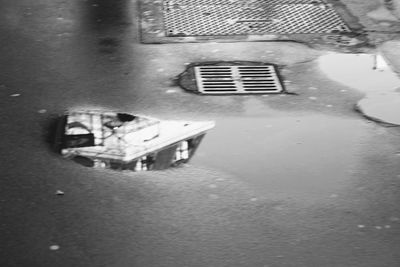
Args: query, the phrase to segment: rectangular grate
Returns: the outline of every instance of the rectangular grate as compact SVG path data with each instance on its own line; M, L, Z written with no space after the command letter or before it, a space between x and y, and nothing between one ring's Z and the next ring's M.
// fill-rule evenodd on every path
M235 35L263 34L272 33L278 34L313 33L331 33L332 31L343 32L350 32L350 29L332 7L321 0L239 0L164 0L163 5L163 15L165 32L166 36L202 36Z
M272 65L267 65L263 66L257 65L259 66L200 66L194 67L195 75L198 89L200 93L205 94L255 94L278 93L282 92L283 88L281 84L274 66Z

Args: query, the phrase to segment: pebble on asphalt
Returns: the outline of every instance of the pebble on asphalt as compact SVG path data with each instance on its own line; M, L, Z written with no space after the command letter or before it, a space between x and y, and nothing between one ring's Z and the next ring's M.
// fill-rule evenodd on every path
M22 94L16 93L14 94L9 95L12 97L17 97L21 95Z
M45 109L44 109L37 110L39 111L37 112L42 114L47 112L47 110Z
M57 190L55 194L58 195L64 195L64 192L60 190Z
M51 250L56 251L54 250L59 250L60 248L60 246L58 245L52 245L48 248Z

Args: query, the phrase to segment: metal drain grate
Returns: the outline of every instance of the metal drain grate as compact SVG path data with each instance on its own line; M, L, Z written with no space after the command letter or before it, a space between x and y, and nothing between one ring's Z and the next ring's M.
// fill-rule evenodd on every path
M311 33L351 32L349 28L332 7L321 0L250 0L246 1L234 0L218 0L214 1L208 0L164 0L163 5L163 17L166 36L204 36L227 35L241 35L275 33L282 34Z
M272 65L268 65L264 66L202 66L194 67L195 75L198 89L200 93L205 94L255 94L278 93L282 92L283 88L281 84L274 66Z

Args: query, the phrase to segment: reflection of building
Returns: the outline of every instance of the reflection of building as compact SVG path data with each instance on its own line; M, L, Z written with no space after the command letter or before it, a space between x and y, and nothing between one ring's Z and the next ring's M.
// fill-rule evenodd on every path
M95 166L115 169L139 171L146 170L159 170L185 163L191 158L207 131L214 127L214 122L195 122L160 120L143 116L135 116L124 113L89 111L71 112L61 118L58 127L55 145L57 150L66 158L72 159L86 166Z

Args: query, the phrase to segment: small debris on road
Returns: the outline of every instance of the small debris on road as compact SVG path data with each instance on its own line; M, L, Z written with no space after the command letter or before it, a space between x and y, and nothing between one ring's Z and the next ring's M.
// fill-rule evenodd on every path
M311 100L317 100L317 97L314 97L312 96L308 98Z
M48 248L51 250L56 251L54 250L59 250L60 248L60 246L58 245L52 245Z
M21 95L22 94L16 93L15 94L11 94L10 97L17 97Z
M39 112L38 113L42 114L47 112L47 110L45 109L41 109L37 111Z
M325 106L328 107L330 108L333 107L333 106L329 104Z
M170 94L171 93L176 93L177 91L173 89L168 89L170 90L166 90L166 93Z
M359 228L365 228L365 225L360 224L356 226Z
M57 190L55 194L58 195L64 195L64 192L60 190Z
M380 226L376 226L374 227L378 230L381 230L383 228Z

